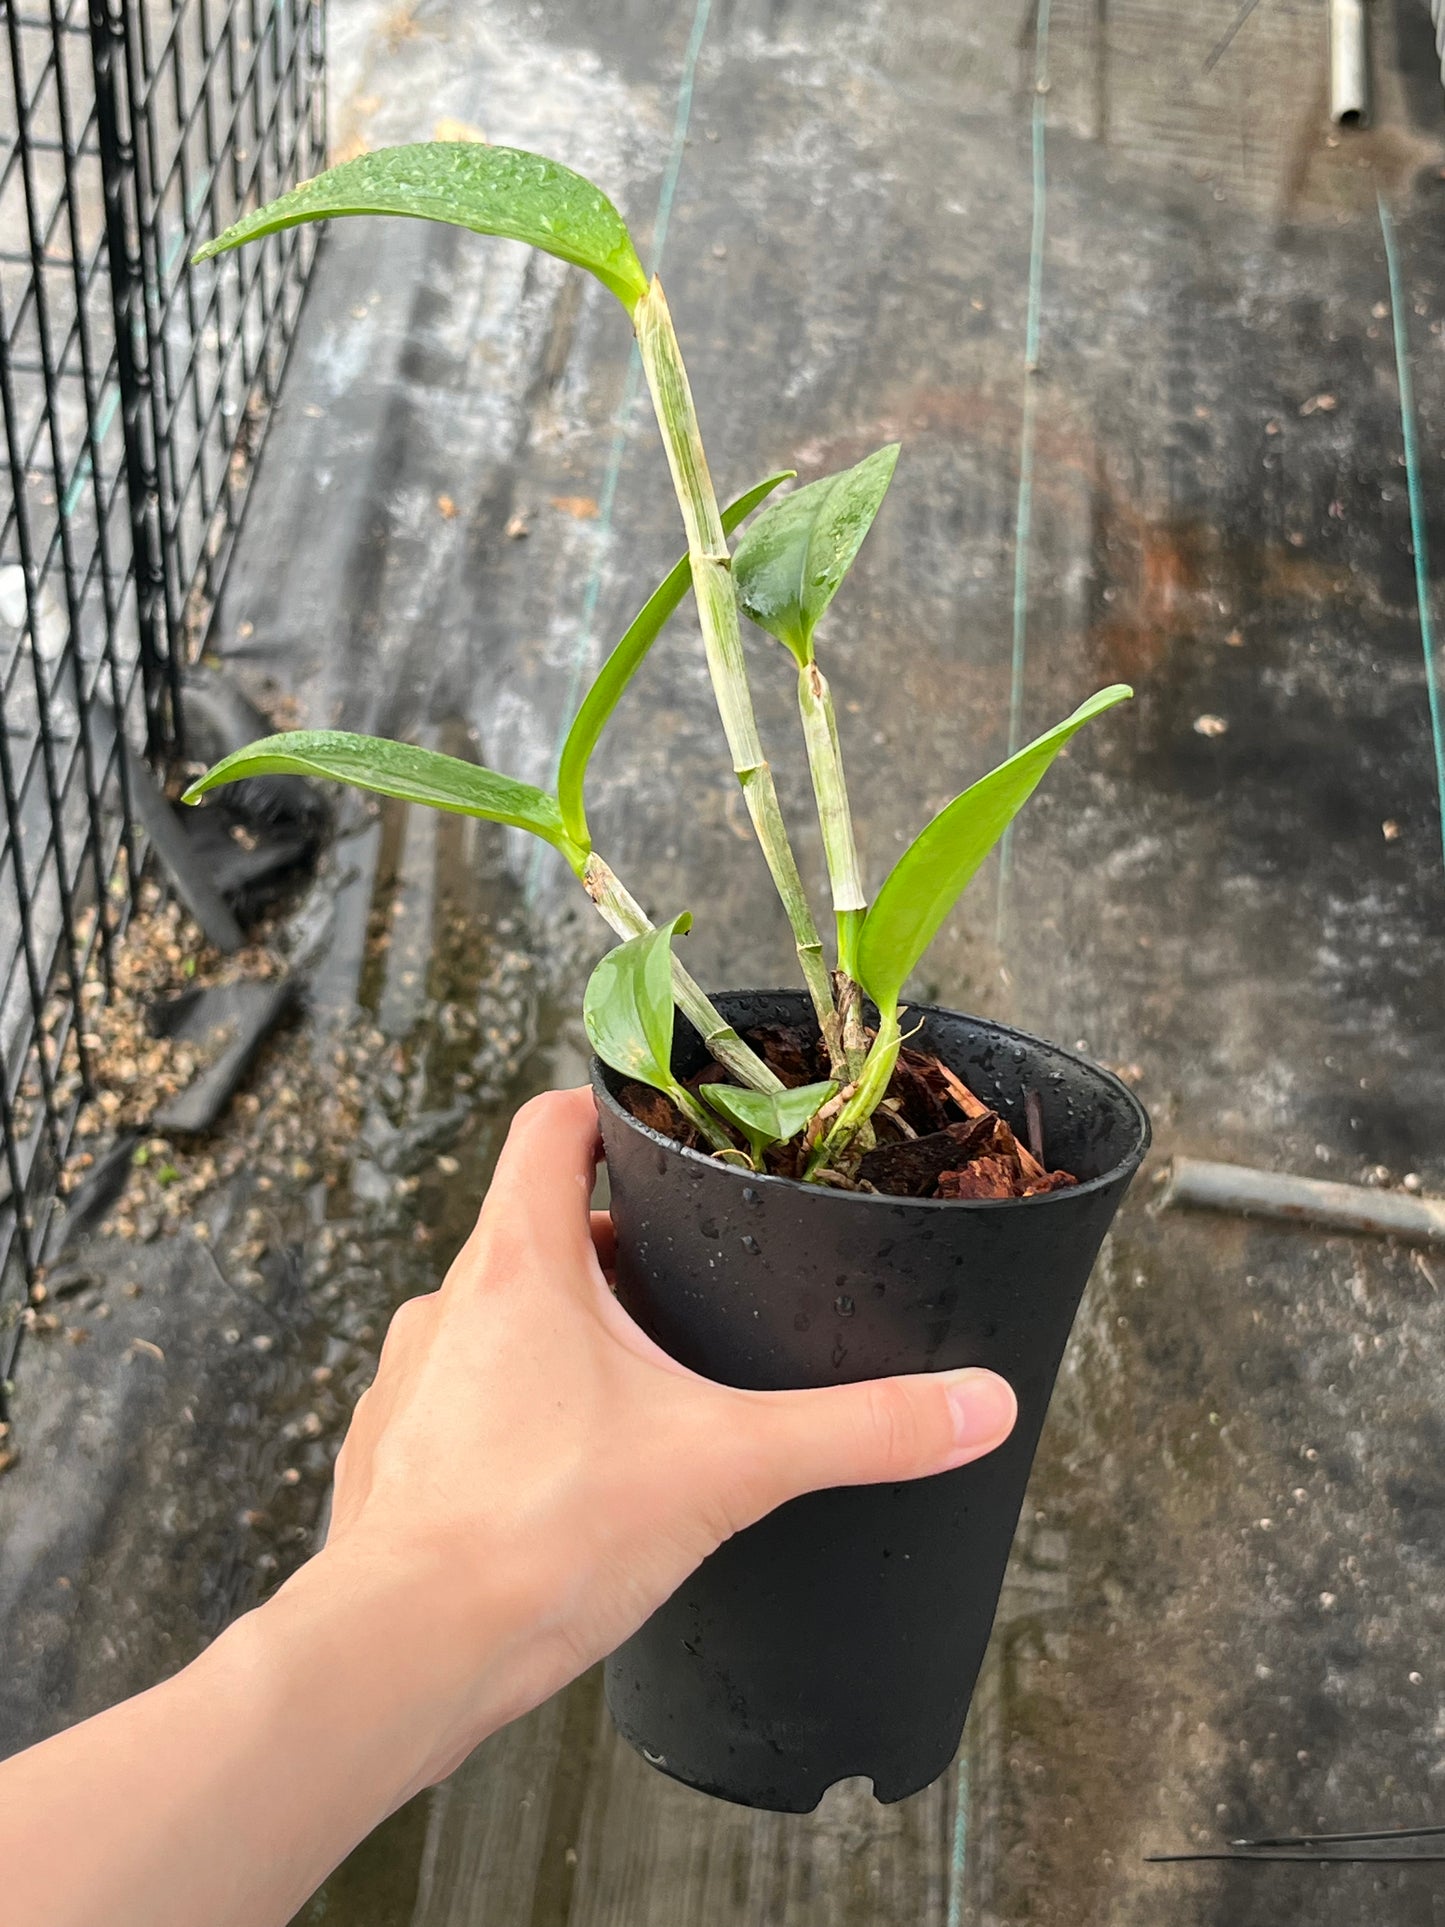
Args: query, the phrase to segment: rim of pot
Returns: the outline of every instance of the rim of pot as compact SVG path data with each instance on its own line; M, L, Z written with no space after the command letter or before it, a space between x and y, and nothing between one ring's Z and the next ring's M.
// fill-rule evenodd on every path
M907 1206L951 1211L964 1208L987 1212L1048 1207L1087 1195L1116 1181L1122 1173L1138 1170L1152 1143L1152 1124L1147 1111L1130 1087L1113 1072L1075 1051L1014 1027L945 1006L910 1002L909 1011L961 1018L1004 1037L1047 1049L1080 1068L1124 1099L1135 1118L1139 1136L1132 1151L1098 1176L1067 1187L1027 1197L1000 1199L936 1199L904 1197L882 1192L844 1191L764 1172L749 1171L693 1149L643 1123L621 1104L606 1083L609 1069L594 1053L590 1060L591 1082L596 1101L606 1104L628 1127L675 1155L736 1178L742 1184L760 1185L815 1197L823 1195L871 1206ZM717 996L807 996L796 988L713 993Z

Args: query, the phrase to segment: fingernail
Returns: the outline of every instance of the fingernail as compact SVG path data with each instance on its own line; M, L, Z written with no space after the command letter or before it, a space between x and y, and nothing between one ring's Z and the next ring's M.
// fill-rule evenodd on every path
M956 1447L961 1451L976 1452L1002 1442L1012 1428L1017 1410L1015 1396L1007 1382L992 1372L980 1369L969 1369L958 1374L947 1393L953 1416Z

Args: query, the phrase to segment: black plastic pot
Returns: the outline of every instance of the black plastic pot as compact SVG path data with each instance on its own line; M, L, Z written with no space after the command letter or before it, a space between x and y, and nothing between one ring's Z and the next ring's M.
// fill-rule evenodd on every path
M989 1635L1035 1449L1077 1306L1101 1243L1150 1139L1147 1113L1119 1079L1076 1055L1027 1035L944 1009L909 1006L915 1046L936 1052L1022 1133L1025 1092L1040 1092L1047 1160L1078 1175L1079 1186L1021 1201L937 1202L844 1193L746 1173L684 1148L639 1124L616 1100L616 1075L593 1063L617 1235L617 1293L632 1316L676 1359L716 1380L757 1390L817 1386L906 1372L986 1365L1007 1377L1019 1398L1019 1422L1006 1446L974 1464L924 1481L817 1493L791 1503L724 1545L606 1664L606 1699L620 1733L660 1770L700 1790L757 1808L809 1812L840 1777L866 1776L884 1803L915 1793L944 1772L956 1750ZM716 999L734 1026L811 1021L802 993L759 991ZM675 1068L684 1076L701 1066L701 1044L680 1022Z

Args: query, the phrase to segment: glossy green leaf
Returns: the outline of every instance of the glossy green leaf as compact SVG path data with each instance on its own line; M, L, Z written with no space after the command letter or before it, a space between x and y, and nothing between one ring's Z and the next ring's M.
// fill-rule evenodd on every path
M684 912L666 924L620 944L604 954L592 974L584 995L583 1021L593 1049L611 1068L671 1095L678 1086L671 1069L673 1027L672 938L691 927L691 916Z
M182 800L194 804L209 790L243 778L271 774L289 774L337 780L371 792L524 829L570 852L555 798L532 786L439 752L378 738L337 731L295 731L264 738L225 758L189 787Z
M569 730L558 765L558 802L569 834L581 847L591 847L583 794L585 776L590 757L623 692L692 582L690 560L684 555L650 597L601 668L583 700ZM782 471L755 485L721 512L724 531L729 534L763 499L796 471Z
M393 214L449 223L481 233L520 240L591 271L631 311L647 289L647 279L626 226L612 202L590 182L563 165L527 151L470 142L434 142L383 149L337 165L249 215L206 244L195 257L197 263L256 238L306 222L343 216Z
M827 1081L773 1092L762 1092L719 1083L705 1083L699 1087L701 1096L719 1115L742 1131L757 1157L771 1144L787 1142L804 1128L818 1109L838 1092L837 1082Z
M895 443L875 452L855 467L797 489L761 514L740 541L733 558L733 575L740 607L756 624L785 644L802 665L811 660L813 631L852 564L887 492L900 450Z
M881 1009L895 1006L905 982L970 880L1036 787L1061 748L1086 722L1133 695L1128 685L1116 684L1099 691L1060 723L962 793L937 814L896 862L865 918L858 948L858 979Z

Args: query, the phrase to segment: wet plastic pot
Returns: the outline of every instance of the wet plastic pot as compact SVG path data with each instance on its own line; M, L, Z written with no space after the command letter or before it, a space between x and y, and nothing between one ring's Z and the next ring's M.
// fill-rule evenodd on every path
M615 1101L616 1075L593 1063L617 1234L617 1292L632 1316L677 1360L719 1381L761 1390L816 1386L912 1371L987 1365L1010 1379L1019 1400L1019 1423L1005 1447L972 1465L924 1481L823 1492L793 1502L725 1544L606 1664L606 1697L618 1730L658 1768L691 1786L751 1807L808 1812L837 1779L867 1776L879 1801L895 1802L931 1783L953 1759L989 1636L1030 1469L1071 1325L1098 1250L1150 1139L1147 1113L1119 1079L1076 1055L1022 1033L943 1009L910 1006L916 1046L936 1052L1022 1133L1025 1092L1040 1092L1047 1160L1082 1179L1077 1187L1022 1201L938 1202L844 1193L746 1173L685 1149L641 1125ZM716 1000L734 1026L810 1022L802 993L759 991ZM683 1076L700 1067L702 1046L680 1022L676 1066Z

